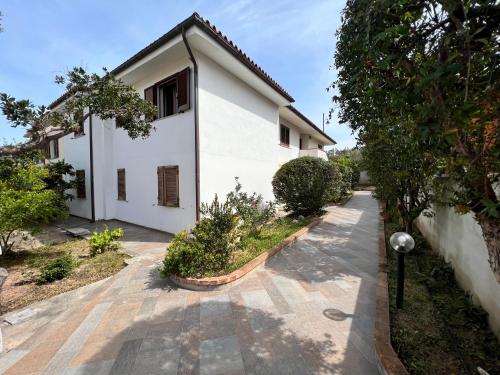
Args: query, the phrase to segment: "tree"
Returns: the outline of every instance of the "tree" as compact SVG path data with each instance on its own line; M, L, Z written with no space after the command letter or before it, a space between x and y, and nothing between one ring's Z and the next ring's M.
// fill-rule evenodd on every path
M0 245L3 255L9 254L13 246L12 235L16 230L23 230L36 231L44 224L59 218L64 218L67 214L67 208L60 205L60 197L56 191L47 189L44 180L48 175L47 169L41 167L30 161L18 161L6 156L0 158L0 171L1 175L0 184Z
M55 128L71 131L77 129L91 114L105 120L115 118L119 119L121 125L131 138L146 137L150 135L151 125L149 119L153 118L157 108L152 104L141 98L135 89L115 77L104 68L102 76L87 73L82 67L75 67L64 76L56 76L55 82L66 88L65 100L54 109L49 109L45 106L36 106L29 100L24 99L19 100L5 93L0 93L0 108L13 127L23 126L27 129L26 135L34 144L44 138L48 130Z
M59 195L60 199L60 205L65 206L67 200L70 200L74 198L72 194L68 193L67 191L76 187L76 180L74 179L75 173L72 165L68 164L63 160L59 160L59 161L47 164L46 166L47 172L47 176L43 179L46 185L46 189L49 189L54 191Z
M378 155L391 157L390 148L398 145L397 138L402 132L389 132L396 124L403 124L405 131L419 147L415 152L429 152L436 157L432 168L440 168L448 178L435 180L437 189L447 191L446 203L453 206L461 213L472 212L481 227L488 250L491 269L500 283L500 204L493 188L500 178L499 93L500 79L499 56L500 6L493 0L469 1L452 0L446 2L431 0L418 2L409 0L348 0L339 29L335 62L339 75L332 88L338 88L340 95L333 97L340 104L340 120L360 132L360 137L367 147L381 138L375 136L377 129L383 129L388 141ZM387 179L385 187L392 183Z

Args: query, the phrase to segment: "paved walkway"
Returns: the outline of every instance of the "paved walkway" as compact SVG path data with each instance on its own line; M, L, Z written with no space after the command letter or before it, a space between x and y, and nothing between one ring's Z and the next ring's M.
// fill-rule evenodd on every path
M85 374L89 375L120 374L332 374L376 374L372 345L378 242L378 209L369 192L355 192L354 197L343 207L331 207L324 222L298 241L249 274L238 283L222 291L212 292L195 292L174 288L159 277L157 269L161 256L160 247L149 246L134 262L112 278L87 287L87 291L57 298L66 308L52 311L43 325L31 329L32 336L0 358L0 374ZM30 319L22 324L29 325Z

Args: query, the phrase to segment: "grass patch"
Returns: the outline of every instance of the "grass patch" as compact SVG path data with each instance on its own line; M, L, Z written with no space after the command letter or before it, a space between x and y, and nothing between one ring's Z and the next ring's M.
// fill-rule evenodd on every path
M289 236L312 222L316 217L306 217L300 220L290 217L283 217L277 219L270 223L264 226L258 235L251 235L243 238L239 244L238 249L234 251L232 260L222 271L204 276L207 277L225 275L233 272L261 254L277 245Z
M0 310L1 314L24 307L30 304L79 287L86 285L113 275L125 266L125 259L129 257L123 253L115 251L106 252L93 257L89 255L90 248L87 240L72 240L63 243L44 246L36 249L20 251L6 257L0 257L0 267L7 269L9 275L2 289ZM53 261L69 256L73 259L72 272L61 280L43 284L39 283L39 278L42 270Z
M488 325L486 312L472 303L471 297L458 286L455 280L453 271L443 258L434 252L420 233L415 233L416 249L405 257L406 272L404 309L398 310L395 305L397 266L397 256L387 243L391 325L391 338L393 346L403 363L411 374L472 374L478 374L477 367L481 367L491 375L500 374L500 344ZM399 229L397 225L389 223L386 226L386 238Z

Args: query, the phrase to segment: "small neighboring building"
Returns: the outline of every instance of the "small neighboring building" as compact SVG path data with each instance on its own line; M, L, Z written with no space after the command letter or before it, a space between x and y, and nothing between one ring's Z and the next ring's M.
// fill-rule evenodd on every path
M290 104L294 101L287 92L214 26L195 13L112 71L114 75L133 87L158 107L158 113L153 123L154 129L149 138L132 140L115 120L100 120L94 116L86 120L80 131L66 135L48 144L52 159L63 159L75 168L79 184L69 205L71 214L94 220L116 219L173 233L193 225L199 217L200 202L210 202L215 195L224 196L235 187L235 177L239 177L245 191L261 193L267 201L273 198L271 180L276 170L288 160L305 155L327 158L323 147L336 143ZM52 103L51 108L55 109L64 102L64 96Z

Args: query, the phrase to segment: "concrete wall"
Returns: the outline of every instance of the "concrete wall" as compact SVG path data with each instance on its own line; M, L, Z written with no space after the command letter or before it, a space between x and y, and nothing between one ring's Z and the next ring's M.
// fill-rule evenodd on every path
M455 271L456 279L463 289L471 293L476 301L489 313L490 324L494 332L500 337L500 284L496 280L489 266L487 249L482 236L482 230L471 214L461 215L456 214L453 209L445 207L441 208L437 207L435 211L435 216L431 218L420 216L417 221L417 226L430 243L432 247L445 257L446 261L450 262Z

